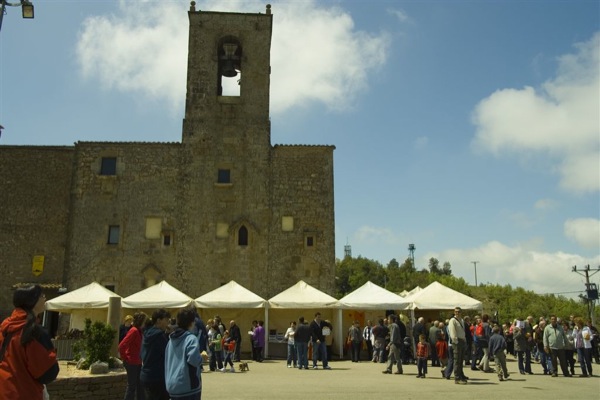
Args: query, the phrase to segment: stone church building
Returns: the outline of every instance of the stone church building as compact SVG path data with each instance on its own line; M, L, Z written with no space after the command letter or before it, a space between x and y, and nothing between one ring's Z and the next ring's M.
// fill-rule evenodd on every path
M334 292L335 256L333 174L333 145L272 145L269 110L270 54L273 16L269 5L264 13L232 13L196 11L193 2L189 12L189 43L186 102L181 143L120 142L78 142L73 146L0 146L0 317L5 317L12 308L12 290L21 285L36 283L43 285L49 298L96 281L125 297L163 280L195 298L233 280L266 299L302 280L330 294ZM239 93L224 95L223 86L227 79L239 80Z

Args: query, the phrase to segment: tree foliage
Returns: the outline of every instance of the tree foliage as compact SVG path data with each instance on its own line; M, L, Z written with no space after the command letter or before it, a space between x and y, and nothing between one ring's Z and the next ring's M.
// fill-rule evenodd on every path
M111 367L112 361L110 355L110 350L113 340L116 335L116 331L108 324L97 321L92 324L92 320L86 317L83 338L74 344L75 359L85 356L84 370L96 361L107 362Z
M385 267L378 262L360 256L357 258L347 257L343 260L336 260L336 272L337 294L339 299L369 281L398 294L405 290L409 291L419 285L423 289L435 280L448 287L482 302L483 306L483 312L492 315L497 314L500 321L504 322L516 319L523 319L530 315L536 319L540 316L548 316L552 314L565 318L572 315L587 317L587 309L586 304L562 296L548 295L539 295L519 287L514 288L510 285L481 284L477 287L469 285L464 279L452 276L451 265L447 260L440 269L438 260L432 257L429 261L429 270L425 269L417 271L409 257L399 266L397 259L392 259Z

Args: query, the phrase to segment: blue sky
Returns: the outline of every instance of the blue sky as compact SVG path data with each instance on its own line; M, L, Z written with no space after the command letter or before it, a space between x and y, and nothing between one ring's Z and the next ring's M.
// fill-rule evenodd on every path
M430 257L451 263L454 274L474 283L474 260L479 283L510 284L543 293L564 293L575 297L584 287L581 275L571 272L571 266L600 266L600 4L596 1L271 1L274 23L272 51L271 110L273 144L335 144L336 256L342 257L345 243L352 245L352 253L387 263L394 257L401 262L408 256L408 243L415 243L417 268L425 268ZM35 1L35 20L22 20L19 8L9 8L0 33L0 124L4 126L0 145L71 145L77 141L180 141L184 108L187 47L187 1ZM240 1L197 1L197 9L264 13L266 2ZM591 279L600 284L600 272Z

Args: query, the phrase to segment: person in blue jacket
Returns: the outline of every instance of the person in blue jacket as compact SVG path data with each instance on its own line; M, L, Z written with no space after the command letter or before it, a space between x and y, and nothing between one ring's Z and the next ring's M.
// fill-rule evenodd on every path
M166 388L171 398L175 400L200 400L202 388L201 373L201 367L203 360L200 349L199 342L196 336L191 332L194 326L195 318L194 311L188 308L178 312L177 317L177 328L169 337L170 339L167 345L165 356L165 374Z
M146 400L169 400L169 395L166 389L165 380L165 353L168 340L168 336L166 332L170 319L170 313L164 309L160 309L153 312L150 324L144 331L141 351L142 365L140 376L140 380L143 386Z

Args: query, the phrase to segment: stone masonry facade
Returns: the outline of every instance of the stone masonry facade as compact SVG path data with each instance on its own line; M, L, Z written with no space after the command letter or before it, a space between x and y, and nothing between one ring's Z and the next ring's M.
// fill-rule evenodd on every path
M269 110L270 48L273 16L268 5L265 13L250 14L195 11L192 5L189 14L190 27L186 107L180 143L121 142L78 142L73 146L0 146L0 271L4 278L0 283L0 318L10 312L12 291L20 283L44 283L49 298L58 295L57 287L76 289L95 280L125 297L163 280L195 298L233 280L265 298L270 298L301 279L329 294L334 292L335 256L333 180L333 145L272 145ZM232 68L239 79L239 94L222 95L226 75L233 75ZM44 256L43 272L37 276L32 273L33 256Z

